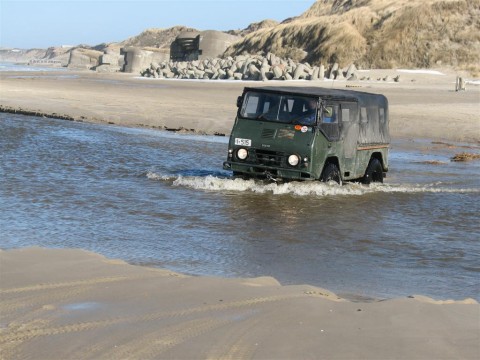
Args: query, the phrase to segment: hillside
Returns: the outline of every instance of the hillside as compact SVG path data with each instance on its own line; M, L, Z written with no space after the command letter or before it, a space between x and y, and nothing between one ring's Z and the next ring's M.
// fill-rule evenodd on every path
M242 37L253 32L263 29L269 29L278 25L279 24L276 20L267 19L262 21L253 23L251 24L246 28L242 30L231 30L226 32L230 34L232 35L241 36L243 36Z
M227 50L226 55L237 55L243 53L273 52L279 56L288 56L312 63L330 63L339 62L342 66L353 62L363 67L381 68L410 67L426 68L438 65L447 65L470 70L479 73L480 67L480 0L318 0L309 9L299 16L270 28L260 29L245 36L243 40L233 45Z
M296 14L280 23L273 20L265 20L253 23L243 30L232 30L227 33L243 36L242 40L234 44L225 52L224 56L234 56L246 53L265 55L270 52L282 58L290 58L297 62L307 62L313 65L339 63L341 67L353 63L362 68L398 68L402 67L425 68L440 66L449 66L470 71L474 76L480 76L480 0L318 0L301 15ZM168 29L148 29L138 35L118 43L102 44L95 46L79 45L73 48L34 49L30 50L0 49L0 61L27 62L32 59L50 59L61 60L65 65L69 62L70 53L77 48L95 50L105 53L120 53L120 48L132 46L148 49L154 48L169 51L170 45L180 33L195 29L184 26L176 26Z
M164 48L169 49L171 44L179 34L185 31L198 31L195 29L183 26L175 26L170 28L164 29L160 29L154 28L145 30L141 34L127 39L117 44L123 46L149 47L160 48Z

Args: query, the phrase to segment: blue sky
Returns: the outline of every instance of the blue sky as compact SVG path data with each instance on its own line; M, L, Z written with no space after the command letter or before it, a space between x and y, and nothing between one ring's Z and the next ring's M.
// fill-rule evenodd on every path
M247 27L250 23L268 19L280 21L290 17L299 15L310 7L316 0L176 0L142 0L138 1L128 0L106 0L100 1L78 0L46 1L36 0L0 0L0 47L33 48L45 48L51 46L86 44L95 45L105 42L121 41L137 34L148 28L166 28L177 25L183 25L203 30L220 30L241 29Z

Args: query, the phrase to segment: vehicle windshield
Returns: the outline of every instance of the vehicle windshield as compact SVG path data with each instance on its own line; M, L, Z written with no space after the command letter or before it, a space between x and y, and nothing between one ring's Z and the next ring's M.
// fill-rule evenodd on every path
M318 98L312 97L288 95L270 93L256 92L247 92L244 97L243 105L240 110L240 117L257 120L306 125L315 125L317 117Z

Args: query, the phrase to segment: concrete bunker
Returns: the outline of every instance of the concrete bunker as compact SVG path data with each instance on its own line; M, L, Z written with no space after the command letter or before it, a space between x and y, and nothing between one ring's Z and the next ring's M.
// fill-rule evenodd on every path
M187 31L180 33L170 47L170 59L173 61L192 61L218 57L223 54L226 49L233 43L239 40L240 37L213 30L201 31L203 32L191 31Z

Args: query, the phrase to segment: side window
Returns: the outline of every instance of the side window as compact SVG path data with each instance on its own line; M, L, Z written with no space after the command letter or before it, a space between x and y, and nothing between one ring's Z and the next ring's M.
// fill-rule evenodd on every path
M268 101L264 102L264 104L263 108L262 113L265 113L269 111L270 107L270 103L271 102Z
M293 107L294 103L294 99L289 98L286 102L287 106L287 107L286 111L290 113L292 112Z
M379 113L380 123L384 124L385 122L385 109L383 108L379 108Z
M336 105L326 105L324 109L323 110L322 118L322 122L326 124L337 123L338 121L338 115L337 117L338 110L338 106Z
M368 121L371 122L378 123L379 117L379 111L377 106L371 106L373 107L368 107Z
M367 123L368 120L367 115L367 108L365 107L361 107L360 112L360 119L361 123Z
M339 116L339 104L328 104L322 108L322 120L320 126L321 130L330 141L338 141L340 137Z
M341 104L341 119L342 123L346 123L351 122L351 123L358 122L358 104L353 102L345 102Z
M249 95L247 99L244 102L244 108L242 109L242 113L247 117L251 116L256 115L260 97L256 95Z

